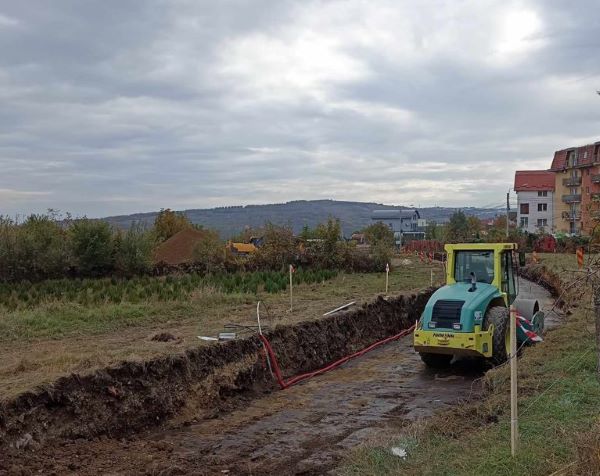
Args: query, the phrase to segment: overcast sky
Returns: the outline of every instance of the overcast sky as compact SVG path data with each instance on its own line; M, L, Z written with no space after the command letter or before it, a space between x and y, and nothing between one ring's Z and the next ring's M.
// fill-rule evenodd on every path
M101 216L169 208L179 209L324 198L416 205L480 206L501 204L517 169L548 168L554 150L600 140L600 35L600 4L596 1L400 1L168 0L28 1L0 0L0 213L15 215L55 208L78 215Z

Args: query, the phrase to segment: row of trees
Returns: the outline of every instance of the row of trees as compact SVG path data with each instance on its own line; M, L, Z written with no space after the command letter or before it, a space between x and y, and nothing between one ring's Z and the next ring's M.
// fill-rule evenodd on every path
M394 237L390 229L385 224L374 224L364 230L371 244L369 252L359 250L355 243L343 241L340 221L334 218L330 218L325 222L312 229L306 226L297 238L290 226L280 226L268 223L262 229L247 229L236 240L247 241L253 236L263 236L263 245L254 253L250 257L240 260L231 254L223 252L223 247L216 233L205 231L207 237L200 241L194 251L194 268L210 272L231 269L261 270L265 269L278 270L285 269L289 264L328 269L344 269L350 271L368 271L381 270L390 259L394 248Z
M37 281L42 279L72 276L96 277L115 273L119 275L129 276L149 273L152 267L152 252L156 245L169 238L179 231L192 225L185 216L167 209L160 211L151 229L135 223L126 231L115 230L105 221L84 218L74 220L68 215L64 217L51 210L46 214L29 216L24 222L20 223L8 217L0 217L0 281L17 281L24 280Z
M35 281L72 276L95 277L111 275L130 276L147 274L153 270L153 251L158 245L183 229L194 227L184 215L167 209L160 212L150 228L135 224L126 231L115 230L107 222L85 218L74 220L70 216L63 217L53 212L43 215L32 215L20 224L7 217L0 217L0 281ZM343 242L340 221L331 217L327 222L303 231L303 240L298 240L290 227L267 224L262 230L247 230L245 234L264 237L264 244L249 259L242 259L225 251L224 243L216 231L204 229L203 237L195 247L193 268L202 272L245 270L284 270L290 263L321 268L369 271L382 268L390 258L394 244L392 232L383 224L372 225L364 230L373 246L371 254L360 252L354 244Z
M32 215L26 219L24 223L19 224L5 217L0 217L0 280L9 281L30 280L30 281L74 275L87 276L99 276L114 272L125 275L131 275L147 272L151 265L151 253L155 242L152 234L137 225L132 226L127 232L114 231L107 222L85 219L64 222L57 220L52 215Z
M432 223L428 226L426 233L426 239L431 239L443 242L502 242L507 241L517 243L522 250L534 250L537 244L547 233L541 232L537 234L527 232L511 224L508 229L508 238L506 234L506 216L497 216L490 226L484 226L478 218L470 216L459 210L452 215L448 223L442 226ZM556 240L556 250L560 252L574 252L576 248L583 246L591 246L596 249L600 232L590 236L568 236L563 233L553 235Z
M108 223L99 220L81 219L74 220L69 216L63 217L52 211L45 215L31 215L22 224L0 215L0 281L37 280L70 276L94 277L115 274L125 276L141 275L153 271L153 251L155 247L183 229L195 227L185 215L166 209L158 214L152 226L147 228L135 223L128 231L114 230ZM394 233L383 223L375 223L362 230L370 247L368 252L360 251L354 244L343 241L340 220L330 219L314 228L305 227L297 238L290 227L267 224L262 229L246 230L236 240L247 242L253 236L262 236L264 243L251 257L242 260L228 252L216 231L204 229L203 237L194 250L193 269L203 272L212 272L241 270L281 270L291 263L322 268L367 271L383 268L390 259L395 245ZM426 239L448 242L506 241L506 217L498 217L491 226L484 227L480 220L457 210L446 225L430 224L426 231ZM532 248L536 238L511 226L508 240L516 242L524 249Z
M470 215L466 215L462 210L458 210L451 216L449 222L443 225L436 224L435 222L429 224L426 230L426 239L457 243L462 242L501 242L507 240L506 233L506 216L500 216L496 217L490 226L485 226L479 218ZM525 235L520 230L513 226L510 226L508 240L517 242L523 239Z

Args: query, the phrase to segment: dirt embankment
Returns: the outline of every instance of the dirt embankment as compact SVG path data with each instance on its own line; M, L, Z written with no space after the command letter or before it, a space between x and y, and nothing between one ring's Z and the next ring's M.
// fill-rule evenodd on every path
M553 297L560 297L563 293L563 285L559 276L555 273L547 268L543 265L537 264L538 265L533 264L520 269L520 274L526 279L540 285L549 291ZM561 298L558 302L559 307L562 307L565 303Z
M178 355L142 362L127 362L86 375L75 374L61 378L52 385L32 391L0 404L0 444L17 446L38 445L51 438L91 438L102 435L113 437L129 434L158 424L174 416L183 421L190 418L198 419L232 407L260 393L273 389L275 384L266 367L261 344L257 336L190 350ZM409 327L419 316L433 290L426 290L416 295L395 297L386 300L381 298L356 310L342 313L316 321L304 322L291 326L279 326L267 334L286 376L317 369L328 363Z

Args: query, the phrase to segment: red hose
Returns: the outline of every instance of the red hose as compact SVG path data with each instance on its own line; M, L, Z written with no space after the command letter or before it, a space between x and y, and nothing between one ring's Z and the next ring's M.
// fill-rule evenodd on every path
M276 357L270 343L264 335L259 334L259 337L264 344L271 362L276 378L281 389L285 389L301 381L324 373L337 367L353 358L361 356L374 349L389 342L400 339L413 331L414 325L399 333L374 343L367 347L357 352L342 358L320 369L293 377L288 380L284 380Z

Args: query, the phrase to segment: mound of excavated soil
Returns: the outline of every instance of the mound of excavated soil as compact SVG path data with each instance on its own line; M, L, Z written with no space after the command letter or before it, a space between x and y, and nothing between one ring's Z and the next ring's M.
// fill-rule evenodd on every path
M169 265L178 265L188 263L193 261L194 247L205 237L205 233L200 230L189 228L191 229L185 229L177 233L156 248L154 255L154 263L165 263Z
M100 435L120 436L153 426L178 413L183 418L191 414L195 419L213 415L217 411L229 408L255 395L275 388L275 383L266 367L260 339L253 337L191 349L183 353L144 362L128 362L86 375L72 375L60 379L52 385L0 403L0 444L14 444L29 433L36 446L51 438L90 438ZM266 334L274 349L286 377L318 368L411 326L418 318L433 290L427 290L416 295L377 300L358 309L338 314L319 320L278 327Z
M167 332L161 332L153 335L150 339L151 341L160 342L165 342L176 341L181 340L172 334Z

